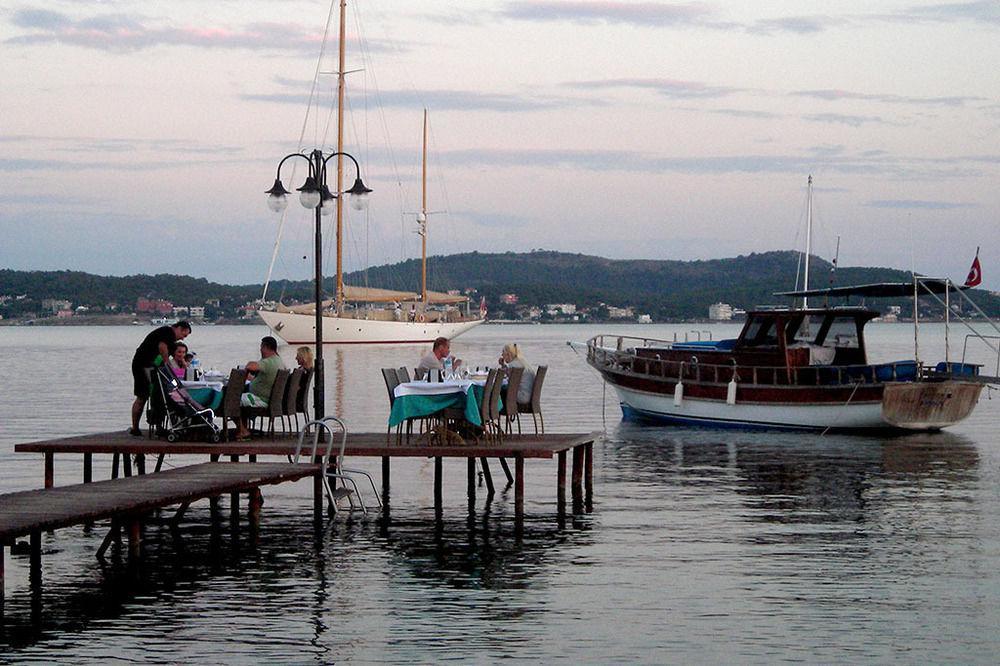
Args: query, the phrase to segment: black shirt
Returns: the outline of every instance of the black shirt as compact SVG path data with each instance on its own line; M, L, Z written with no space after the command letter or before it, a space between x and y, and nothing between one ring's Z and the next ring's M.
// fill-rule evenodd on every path
M169 354L173 354L177 344L176 335L172 326L161 326L148 334L136 350L133 360L133 364L142 367L149 367L153 366L155 358L159 355L159 344L162 342L167 344Z

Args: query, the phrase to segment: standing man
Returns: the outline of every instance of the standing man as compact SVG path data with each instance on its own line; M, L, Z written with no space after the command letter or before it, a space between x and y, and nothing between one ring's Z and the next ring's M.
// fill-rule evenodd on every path
M135 399L132 406L132 425L128 433L134 436L141 437L142 433L139 427L139 422L144 408L149 396L150 381L145 370L154 366L158 355L163 363L169 364L177 344L191 333L191 327L188 322L182 320L171 326L162 326L149 333L136 350L131 365L134 382L134 391Z

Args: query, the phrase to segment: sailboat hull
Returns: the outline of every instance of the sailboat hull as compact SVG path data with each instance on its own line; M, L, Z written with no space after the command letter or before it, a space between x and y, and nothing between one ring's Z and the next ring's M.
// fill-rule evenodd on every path
M325 344L377 344L426 343L440 337L452 339L483 323L482 319L450 323L382 321L325 316L323 322L323 339ZM265 323L276 335L289 344L315 344L315 315L267 311L262 310L257 312Z

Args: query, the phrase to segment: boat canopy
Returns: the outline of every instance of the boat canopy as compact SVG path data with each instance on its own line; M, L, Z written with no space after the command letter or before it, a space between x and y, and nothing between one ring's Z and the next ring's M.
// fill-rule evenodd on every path
M900 282L898 283L878 283L861 285L775 293L776 296L799 297L817 297L821 296L840 297L860 296L865 297L912 297L914 293L914 282ZM920 293L942 294L949 290L953 292L963 291L969 287L960 286L940 278L918 278Z
M422 300L419 293L366 287L360 287L344 285L344 300L348 302L389 303L397 302L401 303L418 302ZM463 303L470 299L466 296L449 294L441 292L427 291L428 303L438 305ZM315 313L315 307L312 302L292 306L278 305L277 311L281 312L302 313ZM327 299L322 302L323 309L329 307L335 303L335 299Z

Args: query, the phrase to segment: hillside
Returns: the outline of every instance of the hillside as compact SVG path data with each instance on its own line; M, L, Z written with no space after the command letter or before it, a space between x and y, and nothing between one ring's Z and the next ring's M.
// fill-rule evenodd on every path
M514 308L500 304L501 294L517 294L519 306L539 306L551 303L571 303L600 312L600 305L631 307L658 320L705 318L709 304L722 301L743 309L765 304L785 304L772 293L793 288L800 257L792 251L753 254L725 259L699 261L615 260L578 254L538 251L527 253L488 254L475 252L432 257L429 262L429 287L435 290L472 289L486 298L493 316L514 316ZM212 311L223 316L236 316L238 307L259 297L262 285L224 285L190 277L165 274L109 277L69 271L52 272L0 270L0 296L23 297L0 304L0 313L7 318L34 311L42 299L63 299L98 310L115 302L123 311L133 306L138 298L161 298L178 305L201 305L211 300L220 302ZM405 290L417 290L421 266L416 259L396 264L379 266L346 276L347 283ZM836 285L909 280L908 272L886 268L840 268L835 275ZM311 300L311 281L276 281L270 287L269 296L286 302ZM811 286L820 287L829 285L831 264L815 257L812 263ZM981 290L973 292L975 301L992 316L1000 316L1000 299ZM333 277L324 282L328 294L334 289ZM876 305L882 309L894 303L882 301Z

